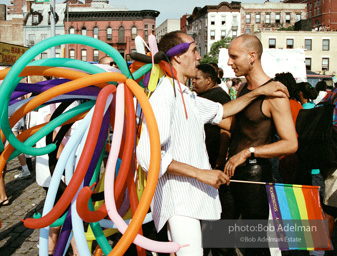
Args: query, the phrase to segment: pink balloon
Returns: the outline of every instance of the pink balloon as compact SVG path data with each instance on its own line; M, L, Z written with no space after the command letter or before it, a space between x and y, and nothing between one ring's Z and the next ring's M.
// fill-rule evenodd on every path
M122 218L118 213L115 202L114 195L114 182L115 169L119 152L122 137L124 120L124 84L119 84L117 88L116 99L116 111L114 130L114 134L112 140L110 153L107 162L105 180L105 184L113 184L109 186L105 186L104 193L107 210L109 216L116 226L121 233L124 234L128 226ZM177 252L181 247L178 243L174 242L160 242L153 240L147 238L138 234L134 240L135 244L148 250L151 251L166 253Z

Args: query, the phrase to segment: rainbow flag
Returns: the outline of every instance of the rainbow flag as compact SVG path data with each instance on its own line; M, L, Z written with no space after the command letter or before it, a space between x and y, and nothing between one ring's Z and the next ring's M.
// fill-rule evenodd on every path
M274 183L267 183L266 187L272 218L274 222L276 235L280 250L331 250L331 244L326 223L324 219L319 196L319 186L313 186L297 185Z

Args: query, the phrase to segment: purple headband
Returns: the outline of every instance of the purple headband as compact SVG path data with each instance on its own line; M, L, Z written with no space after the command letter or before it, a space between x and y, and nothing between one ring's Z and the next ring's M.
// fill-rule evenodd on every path
M166 52L166 56L170 58L180 53L182 53L186 51L187 51L187 50L192 42L188 43L182 43L177 45L173 47L169 50Z

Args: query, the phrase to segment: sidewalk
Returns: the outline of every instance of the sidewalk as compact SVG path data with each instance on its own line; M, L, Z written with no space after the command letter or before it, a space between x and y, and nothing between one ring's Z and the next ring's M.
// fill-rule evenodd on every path
M14 175L19 173L21 169L20 162L16 158L7 163L7 171L5 179L7 196L10 197L11 204L8 206L4 206L0 207L0 217L2 224L0 231L0 256L15 255L39 255L38 246L39 230L27 229L20 220L33 216L35 210L42 212L43 205L45 197L45 192L35 181L35 173L32 173L32 177L22 180L15 180Z
M15 180L14 175L19 173L21 167L16 157L7 164L7 173L5 178L7 195L11 198L11 206L0 206L0 218L3 226L0 229L0 256L6 256L13 255L18 256L29 255L38 255L39 253L38 245L39 235L39 230L35 230L27 229L20 220L21 219L31 218L35 211L42 212L45 196L45 191L35 183L35 172L33 173L31 178L20 180ZM334 235L333 233L332 241L335 248L337 245L337 225L335 225ZM324 255L337 255L337 251L329 251ZM292 251L291 255L295 255L295 251Z

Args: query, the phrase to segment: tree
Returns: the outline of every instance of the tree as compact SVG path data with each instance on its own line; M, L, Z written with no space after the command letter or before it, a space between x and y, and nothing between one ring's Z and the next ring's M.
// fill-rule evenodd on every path
M213 43L212 45L209 53L205 54L200 62L200 63L204 64L213 63L218 63L218 60L220 48L228 48L230 43L233 39L232 37L227 37L224 39L222 39Z
M293 26L283 27L279 28L278 31L294 31L294 26L292 25Z

